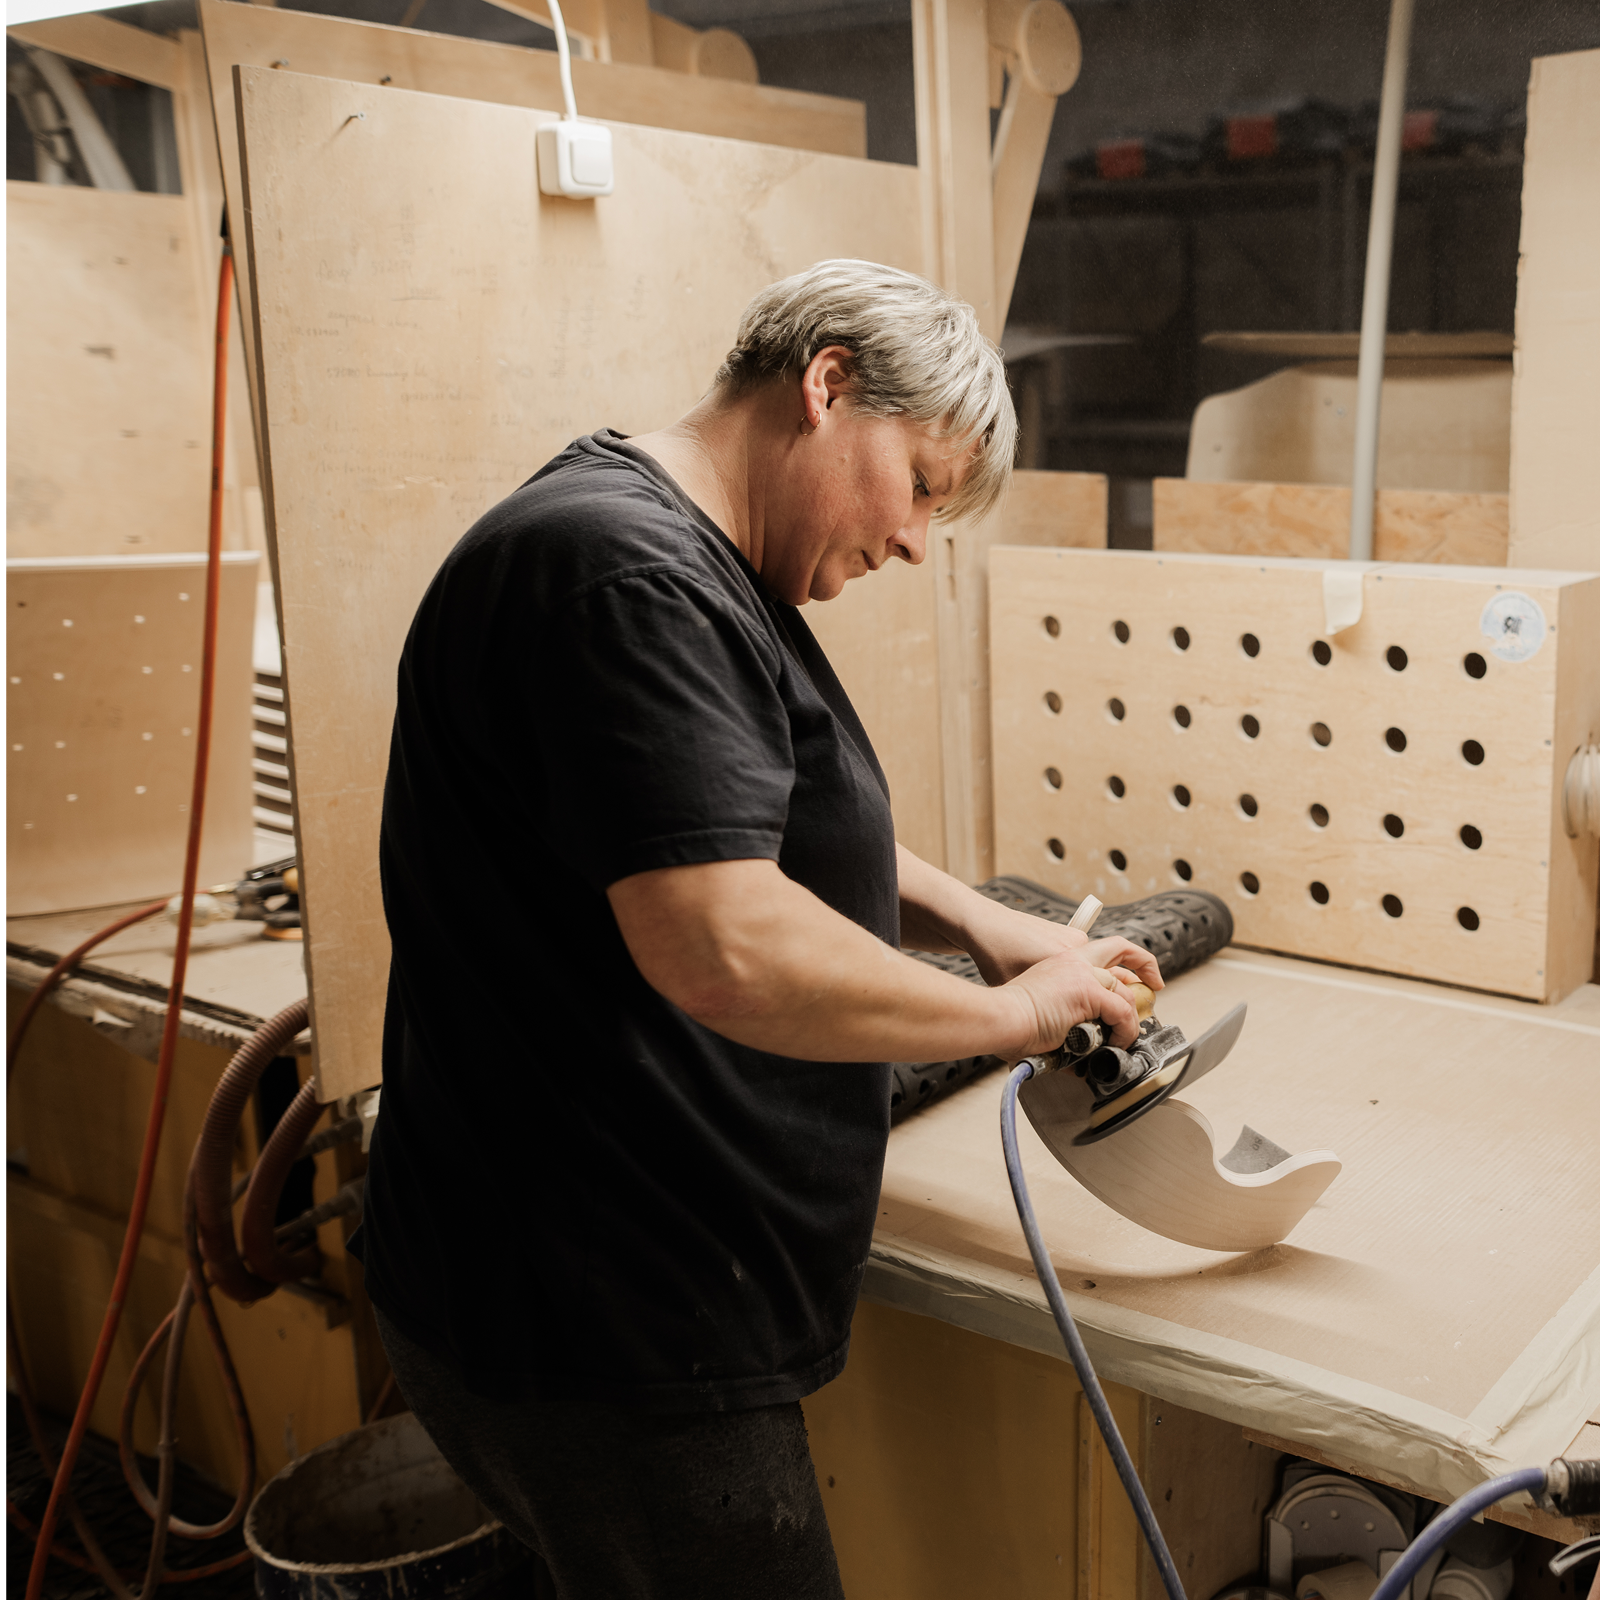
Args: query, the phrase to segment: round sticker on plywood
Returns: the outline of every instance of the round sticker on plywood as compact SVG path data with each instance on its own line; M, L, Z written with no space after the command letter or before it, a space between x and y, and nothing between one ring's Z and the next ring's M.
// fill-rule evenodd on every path
M1519 591L1503 591L1495 595L1485 606L1481 616L1480 628L1498 659L1512 663L1523 662L1534 656L1542 646L1546 632L1546 621L1541 606L1528 595Z

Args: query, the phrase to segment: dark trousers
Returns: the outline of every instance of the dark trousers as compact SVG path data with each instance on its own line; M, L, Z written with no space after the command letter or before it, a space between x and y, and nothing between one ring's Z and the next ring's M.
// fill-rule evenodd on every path
M652 1413L589 1402L489 1401L468 1391L452 1367L410 1341L379 1313L378 1324L400 1391L455 1472L514 1535L542 1556L563 1600L844 1600L840 1579L798 1402L736 1412Z

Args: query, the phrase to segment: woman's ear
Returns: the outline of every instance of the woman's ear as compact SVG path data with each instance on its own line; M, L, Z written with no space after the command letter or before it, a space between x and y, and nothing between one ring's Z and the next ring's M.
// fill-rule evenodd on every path
M831 408L835 400L849 393L853 386L854 356L848 348L841 345L830 345L818 352L808 364L801 380L804 427L815 427Z

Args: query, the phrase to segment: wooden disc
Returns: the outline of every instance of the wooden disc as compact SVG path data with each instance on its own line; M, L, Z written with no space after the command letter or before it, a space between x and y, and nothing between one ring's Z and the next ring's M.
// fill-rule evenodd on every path
M1032 0L1024 12L1018 32L1018 43L1022 70L1028 85L1043 94L1058 96L1070 89L1078 77L1082 62L1081 38L1073 18L1059 0Z

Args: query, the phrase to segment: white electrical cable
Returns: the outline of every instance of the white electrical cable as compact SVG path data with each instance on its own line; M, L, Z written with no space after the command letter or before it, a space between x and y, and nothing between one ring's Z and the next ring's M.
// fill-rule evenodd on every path
M559 0L546 0L553 23L556 36L560 79L564 102L564 120L576 122L577 116L571 74L571 62L569 41Z

